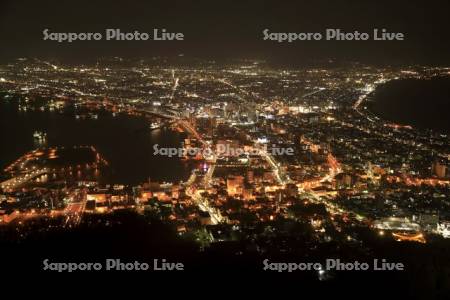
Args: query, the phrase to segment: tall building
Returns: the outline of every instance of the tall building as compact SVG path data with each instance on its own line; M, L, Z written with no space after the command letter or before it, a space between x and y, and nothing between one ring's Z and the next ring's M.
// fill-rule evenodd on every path
M247 172L247 176L246 178L249 183L254 183L254 171L252 170L248 170Z
M446 177L447 169L447 165L439 161L435 161L432 165L432 175L434 175L438 177L439 178L444 178Z
M244 177L242 176L231 176L227 178L227 191L229 196L239 195L242 194L244 185Z

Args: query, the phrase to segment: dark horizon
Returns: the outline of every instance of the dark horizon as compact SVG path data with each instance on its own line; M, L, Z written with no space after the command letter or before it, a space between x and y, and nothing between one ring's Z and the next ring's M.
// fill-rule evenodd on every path
M214 3L203 1L136 1L131 5L111 3L107 1L77 1L76 5L66 2L48 0L39 2L15 1L5 0L0 5L0 42L3 46L0 52L0 61L7 62L19 57L35 57L47 59L56 59L70 63L87 61L105 56L119 56L129 58L144 58L156 56L176 56L182 53L189 57L219 59L262 59L281 64L300 65L316 61L358 61L371 64L415 64L448 65L450 61L448 54L450 50L448 13L450 2L441 0L425 1L347 1L343 4L326 1L283 3L272 1L218 1ZM340 28L345 31L371 32L375 28L385 28L391 32L403 32L406 36L404 41L297 41L290 43L279 43L275 41L263 41L262 31L267 28L274 32L322 32L327 28ZM119 28L124 31L148 32L156 28L164 28L172 32L184 32L185 41L78 41L70 43L59 43L55 41L44 41L42 31L47 28L54 32L101 32L106 28Z

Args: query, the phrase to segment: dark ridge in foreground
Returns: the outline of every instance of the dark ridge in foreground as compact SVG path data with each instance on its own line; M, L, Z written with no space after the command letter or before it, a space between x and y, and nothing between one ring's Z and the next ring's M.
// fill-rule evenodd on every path
M309 288L324 292L369 289L376 292L373 285L391 290L390 294L399 294L415 298L444 299L450 290L450 264L448 260L450 250L443 241L435 241L433 247L415 244L391 242L381 243L375 239L367 241L374 250L374 254L369 257L362 255L356 248L352 249L345 245L338 247L342 253L336 253L332 243L318 246L313 256L300 255L302 249L307 247L308 242L288 241L300 250L296 253L270 253L262 254L255 250L251 241L216 243L202 250L192 238L180 237L172 227L147 217L128 212L117 212L111 215L102 216L102 223L94 216L86 223L71 230L53 229L33 233L23 239L17 239L11 231L4 229L0 231L2 236L0 240L2 269L10 275L15 273L33 277L37 275L42 279L48 276L63 280L67 274L43 270L43 261L48 258L50 262L99 262L103 264L107 258L118 258L124 262L140 261L151 264L155 258L164 259L171 262L183 262L186 271L167 272L161 271L116 271L76 272L69 275L84 278L96 278L100 273L109 277L116 276L131 278L142 277L163 280L170 278L177 278L181 280L193 279L192 276L201 276L206 282L223 275L230 280L247 280L248 276L273 282L280 280L285 284L300 284ZM359 271L333 272L328 280L320 281L315 271L278 272L274 271L264 271L263 259L269 259L273 262L296 262L319 261L331 257L339 257L343 261L369 261L374 258L384 258L394 261L403 261L408 268L403 272ZM328 287L324 291L320 287Z

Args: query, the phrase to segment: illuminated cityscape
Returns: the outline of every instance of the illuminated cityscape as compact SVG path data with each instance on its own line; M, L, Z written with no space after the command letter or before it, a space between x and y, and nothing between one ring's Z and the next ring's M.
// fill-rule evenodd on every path
M174 227L180 236L203 233L201 243L217 243L249 239L253 234L258 251L266 251L258 240L269 232L276 233L284 223L294 222L307 228L313 240L320 243L334 240L352 244L364 242L356 231L366 228L383 239L427 243L440 236L447 239L450 235L449 195L450 191L449 163L450 143L447 135L384 121L372 113L368 107L378 86L388 82L414 78L424 80L450 74L450 69L432 67L376 68L357 64L342 68L277 69L268 67L263 62L241 61L229 66L206 62L194 67L169 67L161 61L135 63L116 58L95 67L58 65L36 59L21 59L0 68L3 105L14 105L21 114L61 114L80 123L87 119L94 123L107 116L117 118L123 115L144 119L151 134L177 131L185 136L180 145L183 153L170 158L194 163L188 177L178 181L159 182L144 178L135 184L107 180L99 174L111 166L94 145L75 145L68 147L47 144L47 133L36 130L33 136L36 148L11 162L3 170L0 219L3 226L16 228L24 237L35 222L71 228L89 220L92 214L109 214L123 210L130 210L143 215L151 214ZM292 149L291 155L279 155L270 148ZM289 246L282 243L270 245L281 251L290 251ZM255 231L260 224L265 224L262 232Z
M58 275L66 280L65 273L87 274L125 272L152 274L170 273L171 290L194 273L196 292L208 285L233 292L231 284L246 283L248 278L281 279L283 286L311 287L315 294L340 290L357 297L390 293L413 299L447 299L450 294L450 148L450 62L448 58L448 3L412 1L385 2L349 1L345 5L323 1L278 4L267 1L246 1L231 3L152 1L121 5L103 1L72 5L45 0L45 4L7 1L0 5L0 166L0 271L17 281L24 274ZM260 281L257 289L273 288ZM58 286L51 279L47 286Z

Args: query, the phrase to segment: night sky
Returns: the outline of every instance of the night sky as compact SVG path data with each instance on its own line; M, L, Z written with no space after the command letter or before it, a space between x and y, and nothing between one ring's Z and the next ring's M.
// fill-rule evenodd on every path
M155 1L69 1L40 1L0 0L0 60L7 61L21 56L56 59L69 62L81 62L102 56L120 56L134 58L143 58L157 55L170 56L182 53L188 56L203 58L257 58L290 64L320 60L355 61L380 64L403 64L412 63L449 65L450 34L450 0L417 1L413 0L379 1L350 0L346 1L220 1L189 0ZM158 42L154 41L86 41L62 44L52 41L42 41L42 32L46 27L55 32L104 32L104 28L119 28L123 31L151 32L153 28L165 28L169 31L185 33L185 41ZM372 32L373 28L385 28L390 31L406 33L406 41L355 41L299 41L289 44L262 40L262 32L266 27L275 32L322 32L327 28L340 28L346 31L363 31Z

